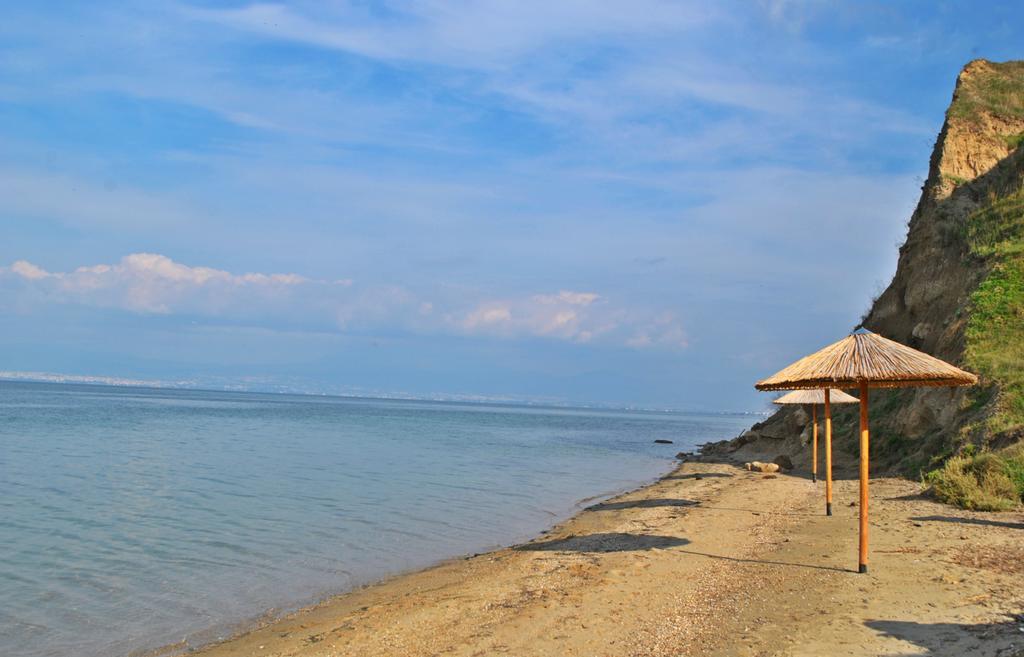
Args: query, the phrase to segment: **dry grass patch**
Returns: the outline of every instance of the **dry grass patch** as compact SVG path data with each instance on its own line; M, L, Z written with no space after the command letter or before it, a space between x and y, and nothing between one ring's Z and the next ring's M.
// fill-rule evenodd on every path
M952 560L956 564L973 568L986 570L1009 575L1024 575L1024 546L1010 545L999 546L971 545L958 549Z

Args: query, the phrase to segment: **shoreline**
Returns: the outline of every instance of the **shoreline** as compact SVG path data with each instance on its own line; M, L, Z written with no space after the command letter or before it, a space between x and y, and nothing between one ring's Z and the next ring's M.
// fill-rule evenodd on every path
M874 567L869 576L855 573L856 482L837 472L835 517L825 517L820 508L822 487L797 474L751 474L731 463L693 461L680 464L655 482L591 505L528 542L479 554L451 559L422 570L397 575L325 600L191 653L206 657L380 655L634 655L885 654L924 648L934 654L1005 655L1024 643L1014 615L1024 611L1024 594L1019 591L1024 515L968 513L922 498L918 483L881 477L873 482Z
M503 542L484 547L477 551L455 554L421 566L415 566L373 578L348 588L324 592L294 606L268 609L257 615L234 622L228 622L193 632L180 642L131 652L127 657L179 657L183 655L202 655L222 644L229 643L242 639L246 636L299 615L311 613L324 606L374 587L389 585L400 579L410 577L443 567L506 550L538 540L573 520L593 506L645 490L675 473L681 465L678 461L666 463L667 470L661 474L618 489L581 498L574 503L566 516L543 529L510 543ZM203 640L201 636L229 632L227 636Z

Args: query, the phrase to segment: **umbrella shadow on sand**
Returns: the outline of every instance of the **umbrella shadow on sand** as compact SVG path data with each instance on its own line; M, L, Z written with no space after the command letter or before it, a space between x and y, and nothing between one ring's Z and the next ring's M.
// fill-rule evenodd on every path
M1020 622L1012 620L1003 622L970 624L950 623L924 623L909 621L879 620L867 620L864 625L886 636L917 645L927 650L926 654L970 655L968 649L983 641L989 648L995 648L998 643L1005 642L1008 650L1021 635L1019 630Z
M691 542L687 539L668 536L636 534L614 532L610 533L599 533L528 543L512 548L519 551L560 551L590 553L637 551L669 548L687 545Z
M681 550L682 553L718 560L728 561L737 563L766 565L818 570L837 572L856 572L849 569L840 568L828 566L779 561L765 559L743 558L697 551L691 550Z
M651 498L647 499L599 503L586 508L587 510L594 511L617 510L640 508L681 507L688 507L700 505L698 501L684 499L666 498Z
M931 516L921 516L909 518L910 520L919 522L928 521L932 521L986 526L1001 527L1024 530L1024 522L1014 522L985 519L950 516L933 515Z

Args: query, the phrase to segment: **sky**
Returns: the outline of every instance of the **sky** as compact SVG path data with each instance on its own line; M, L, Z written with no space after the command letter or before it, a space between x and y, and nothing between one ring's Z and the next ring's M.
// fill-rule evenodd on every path
M1018 2L719 2L482 0L478 2L2 2L5 19L0 24L0 372L45 372L348 394L478 397L710 410L761 410L768 402L752 383L849 332L889 279L960 67L976 57L1001 61L1024 56L1019 37L1024 11Z

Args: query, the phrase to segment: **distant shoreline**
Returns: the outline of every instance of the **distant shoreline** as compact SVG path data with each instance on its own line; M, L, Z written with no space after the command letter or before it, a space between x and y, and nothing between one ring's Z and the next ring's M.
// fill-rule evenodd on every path
M120 389L137 389L161 391L197 392L237 394L270 395L376 401L415 402L475 406L520 407L559 410L616 411L743 417L767 417L771 412L763 411L739 411L679 409L577 402L532 401L525 399L471 397L454 395L450 397L438 396L392 395L358 394L256 389L233 387L211 387L155 380L120 379L115 377L108 377L27 372L0 372L0 383L46 384L53 385L73 385Z

